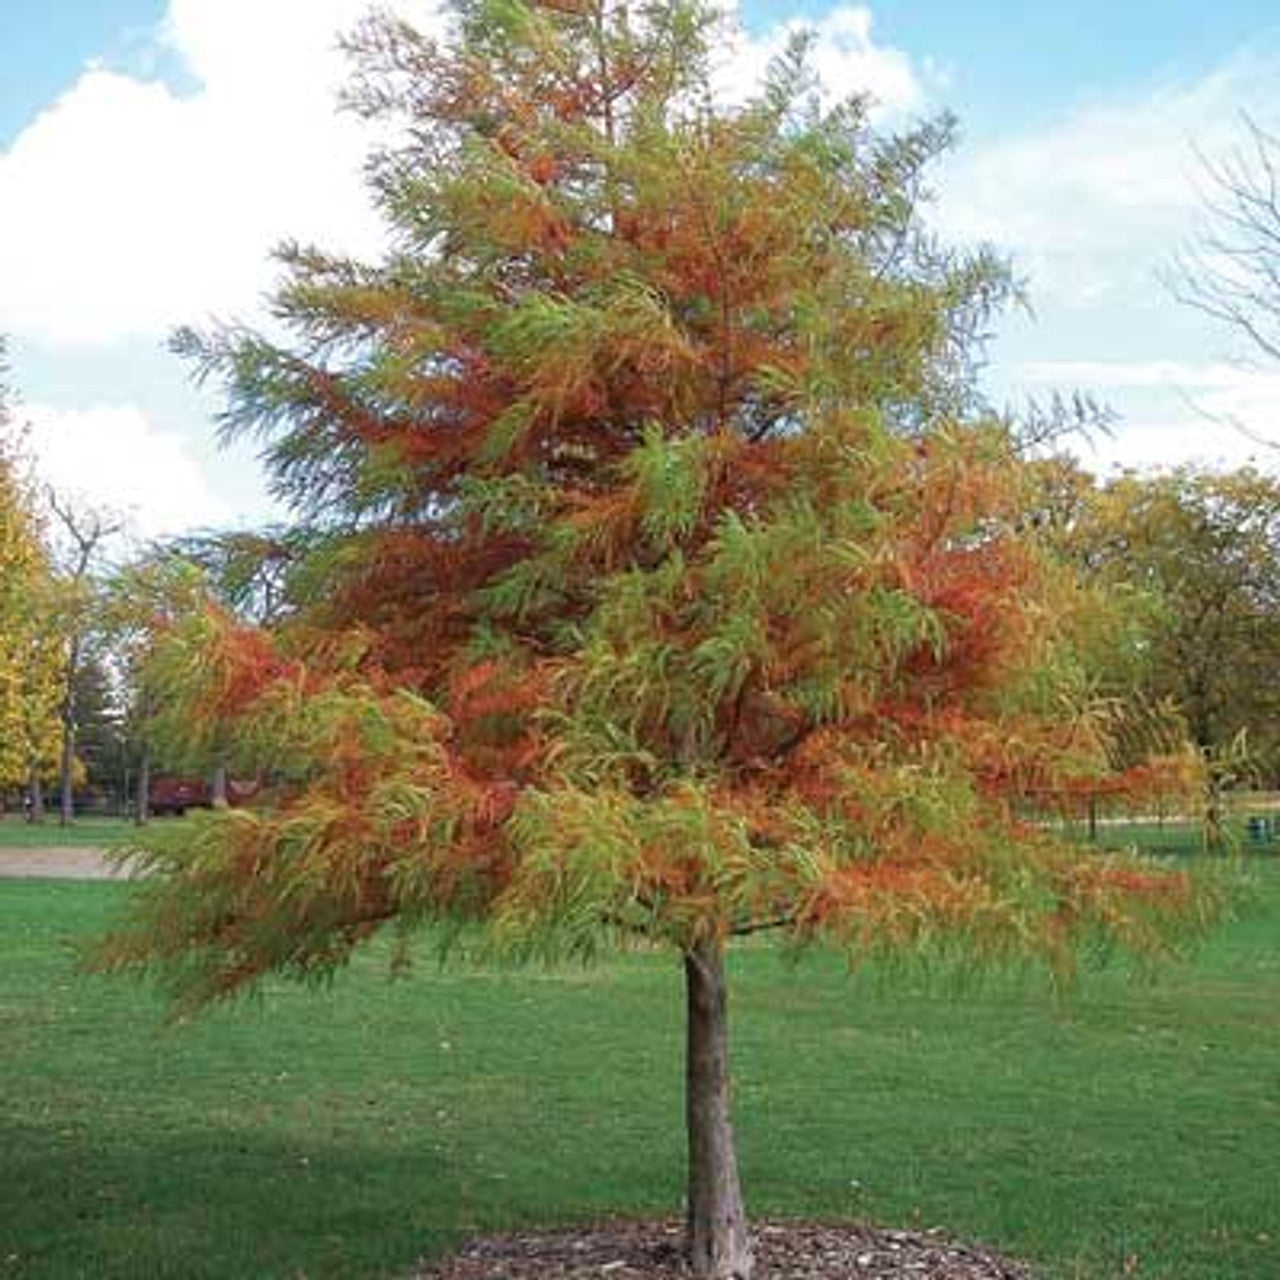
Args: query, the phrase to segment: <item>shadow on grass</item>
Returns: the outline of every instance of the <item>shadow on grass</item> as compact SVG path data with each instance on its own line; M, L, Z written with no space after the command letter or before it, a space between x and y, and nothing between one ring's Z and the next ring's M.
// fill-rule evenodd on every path
M167 1027L152 993L71 972L67 941L101 928L127 892L122 886L11 882L0 887L0 1279L369 1280L410 1275L415 1260L475 1230L674 1211L680 1197L679 984L669 957L638 955L592 970L508 973L420 970L410 982L388 982L384 955L368 955L329 993L272 985L263 1005L216 1011L193 1024ZM738 1125L749 1208L758 1214L939 1226L1041 1262L1052 1280L1113 1280L1135 1258L1141 1280L1257 1280L1278 1275L1275 1194L1280 1177L1277 1011L1280 1006L1280 878L1262 877L1270 909L1230 923L1188 970L1172 972L1152 989L1103 974L1061 1010L1015 980L994 981L956 1001L947 992L848 980L839 959L817 953L793 968L766 946L744 948L734 959L734 1057Z
M11 1231L0 1226L0 1277L73 1277L193 1280L264 1276L312 1277L403 1274L417 1255L441 1252L457 1244L463 1223L482 1225L483 1208L467 1204L481 1189L470 1185L465 1171L431 1150L388 1150L385 1140L370 1147L348 1142L289 1141L245 1131L204 1128L139 1139L126 1132L81 1132L46 1124L0 1128L4 1160L0 1202Z

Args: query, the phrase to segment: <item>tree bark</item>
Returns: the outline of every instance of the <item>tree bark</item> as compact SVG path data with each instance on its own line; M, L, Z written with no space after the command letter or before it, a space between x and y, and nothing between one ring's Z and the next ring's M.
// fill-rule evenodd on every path
M701 941L685 953L687 1029L686 1052L686 1125L688 1141L687 1245L694 1274L702 1280L750 1280L753 1262L739 1179L735 1144L730 1118L727 1001L723 948L719 941Z
M135 806L134 819L135 825L144 825L149 821L150 804L151 753L149 749L145 749L140 760L137 784L137 792Z
M75 504L60 499L56 491L50 486L45 492L50 507L75 549L67 579L74 592L69 597L68 647L61 712L63 737L60 765L60 816L62 825L69 825L74 819L73 771L76 739L76 679L90 632L91 600L84 590L90 583L90 572L97 549L104 539L120 531L121 522L112 522L100 511L77 511Z
M42 782L40 777L38 765L32 764L30 769L28 783L28 806L27 821L34 823L43 823L46 815Z
M220 760L214 767L210 776L210 801L213 808L218 809L225 809L229 806L228 791L228 769L225 760Z
M73 635L70 642L65 677L65 685L60 713L62 735L59 770L59 816L62 827L74 823L74 781L73 777L76 741L76 712L75 683L80 661L80 636Z

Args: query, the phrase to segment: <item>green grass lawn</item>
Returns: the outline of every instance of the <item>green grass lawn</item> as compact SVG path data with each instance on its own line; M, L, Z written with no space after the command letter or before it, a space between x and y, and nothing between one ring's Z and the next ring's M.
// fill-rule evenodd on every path
M133 985L74 974L68 943L102 928L129 890L123 885L0 881L0 1278L232 1280L404 1276L415 1261L478 1229L677 1210L682 1187L680 976L671 958L641 954L588 971L441 972L426 958L407 981L388 980L382 956L369 955L327 992L274 988L263 1001L167 1027L155 997ZM790 968L765 945L742 950L733 963L737 1119L746 1192L754 1213L940 1226L1037 1261L1042 1276L1095 1280L1269 1280L1280 1268L1280 865L1266 863L1256 910L1215 937L1194 968L1170 973L1153 989L1105 973L1056 1009L1036 986L1006 978L965 995L848 981L838 961L818 956Z
M1079 844L1106 849L1133 850L1147 854L1181 856L1200 856L1205 852L1203 824L1192 818L1169 818L1162 822L1119 818L1099 822L1094 839L1090 838L1084 821L1069 821L1054 827L1066 838ZM1251 803L1246 792L1234 802L1233 808L1224 823L1225 848L1219 852L1262 859L1280 854L1280 816L1272 809L1264 809ZM1262 829L1251 830L1249 823L1253 817L1265 818L1268 825Z
M135 829L131 821L121 818L95 816L78 818L73 824L64 827L59 823L56 813L50 815L41 823L28 823L19 815L0 815L0 849L17 849L71 847L105 847L116 842Z

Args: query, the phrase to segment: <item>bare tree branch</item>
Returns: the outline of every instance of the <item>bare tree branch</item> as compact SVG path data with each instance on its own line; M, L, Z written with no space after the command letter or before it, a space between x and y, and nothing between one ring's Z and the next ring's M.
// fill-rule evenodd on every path
M1207 223L1192 246L1176 258L1165 280L1175 299L1230 328L1267 361L1280 362L1280 137L1266 130L1247 114L1242 114L1246 138L1237 148L1220 158L1198 155L1206 186L1202 198ZM1222 420L1239 429L1238 421L1228 418Z
M60 822L64 827L74 822L74 796L73 775L77 730L75 689L90 628L84 596L95 558L105 541L124 529L123 522L98 508L81 507L62 496L50 485L45 492L47 503L69 542L70 558L65 571L68 590L66 614L66 652L60 714L62 733L60 760Z

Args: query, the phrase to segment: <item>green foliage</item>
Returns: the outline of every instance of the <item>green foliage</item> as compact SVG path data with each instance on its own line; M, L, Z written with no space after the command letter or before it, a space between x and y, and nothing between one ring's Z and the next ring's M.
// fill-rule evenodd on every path
M1035 485L1009 429L982 406L972 375L988 320L1013 289L994 255L946 250L925 231L919 207L926 168L952 138L946 119L881 137L860 100L823 107L798 44L752 102L732 110L715 104L706 67L716 19L702 4L532 6L506 0L464 6L456 33L440 45L391 20L372 18L350 41L359 66L352 104L399 132L370 168L394 249L372 265L288 245L277 306L284 342L230 328L179 336L179 347L228 389L224 430L261 439L275 490L297 513L283 610L256 628L215 609L169 629L150 666L163 707L158 736L187 751L221 749L268 784L256 811L214 818L184 845L152 845L133 926L107 950L108 964L166 970L191 1001L229 993L274 971L326 974L384 922L479 919L515 954L591 953L633 935L685 948L777 927L864 953L935 948L946 934L995 964L1019 949L1068 969L1073 938L1103 933L1154 952L1200 917L1187 877L1098 861L1080 868L1018 818L1046 795L1110 773L1112 743L1086 668L1100 632L1092 597L1020 525Z
M1186 468L1152 476L1124 475L1105 484L1081 487L1056 536L1065 548L1105 590L1125 593L1132 621L1129 636L1112 633L1110 670L1148 708L1175 707L1210 770L1229 785L1270 780L1280 765L1275 728L1280 657L1276 584L1280 579L1280 489L1273 479L1251 468L1221 474Z

